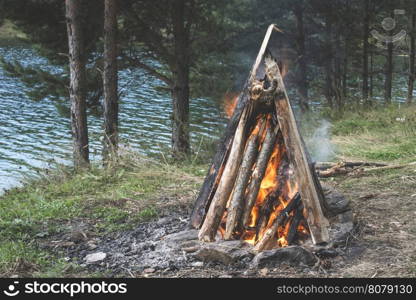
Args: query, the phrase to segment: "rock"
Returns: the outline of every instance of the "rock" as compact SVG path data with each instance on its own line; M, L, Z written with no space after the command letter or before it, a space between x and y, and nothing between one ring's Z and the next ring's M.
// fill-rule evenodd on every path
M232 275L225 274L223 275L218 276L218 278L224 278L222 279L227 278L232 278Z
M196 262L195 262L191 264L193 268L194 267L199 267L197 268L203 267L204 263L200 261Z
M287 263L293 266L302 266L300 265L313 266L317 262L317 258L315 257L313 253L299 246L288 246L288 247L269 250L264 251L256 255L253 259L251 263L251 268L255 268L259 269L266 268L273 268L278 266L283 263Z
M143 273L148 274L156 272L155 271L155 269L153 268L147 268L143 270Z
M353 222L353 214L351 210L347 210L349 211L346 211L337 215L337 218L338 222L343 223Z
M337 191L332 187L328 185L322 184L322 188L324 193L325 199L325 205L328 210L329 213L333 216L346 211L350 210L349 204L349 200L342 194Z
M107 254L103 252L95 252L97 253L88 254L85 258L86 263L89 264L100 262L104 260L107 256Z
M213 261L222 263L226 265L232 264L245 258L251 258L253 255L248 251L245 243L240 241L225 241L221 240L213 243L202 244L201 248L195 255L196 258L206 262L209 261Z
M329 248L331 249L321 249L315 253L320 258L333 258L338 256L340 254L334 249L333 249Z
M259 271L259 272L261 276L266 276L268 274L269 270L268 268L264 268Z
M329 233L331 241L332 241L334 246L337 246L345 243L348 238L353 231L354 230L354 226L353 222L346 222L342 223L333 223L329 229Z
M165 236L164 241L167 244L172 247L176 248L180 248L185 243L194 240L198 240L198 230L194 229L190 229L182 231L176 233Z

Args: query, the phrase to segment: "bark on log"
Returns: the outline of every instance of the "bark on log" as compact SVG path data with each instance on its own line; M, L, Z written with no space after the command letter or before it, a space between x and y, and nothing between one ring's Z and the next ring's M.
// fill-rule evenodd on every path
M224 237L227 240L232 238L235 231L240 229L239 226L242 213L244 206L244 201L245 193L247 186L257 154L258 150L258 133L249 137L244 155L242 161L238 176L232 194L228 210L226 227L226 231Z
M247 128L248 124L248 120L251 116L253 103L251 101L244 110L235 133L233 143L217 189L209 208L202 226L199 232L199 239L203 241L214 241L216 233L221 222L226 206L228 200L232 191L236 178L237 173L242 159L246 137Z
M252 209L254 205L258 195L261 183L266 171L267 166L276 143L277 133L280 127L276 126L273 128L269 126L266 130L266 136L263 142L263 144L257 159L256 166L253 172L252 176L251 181L248 188L248 193L245 201L246 205L244 209L243 220L243 226L247 226L249 222Z
M254 80L259 80L264 77L264 72L259 68L265 54L268 43L273 31L279 31L276 26L272 24L268 28L255 62L251 70L247 81L238 99L237 104L232 117L228 123L226 131L222 140L219 144L217 151L213 159L212 165L208 172L201 189L190 217L190 226L196 228L200 228L213 197L217 188L218 180L221 175L221 169L225 162L230 149L234 133L237 127L243 111L250 98L249 90Z
M287 218L289 213L298 206L301 200L301 196L298 192L290 201L288 205L284 208L276 218L273 223L271 227L267 229L263 236L257 243L254 247L253 249L255 252L259 252L265 250L270 241L274 238L276 238L276 234L278 230L279 226L281 226Z

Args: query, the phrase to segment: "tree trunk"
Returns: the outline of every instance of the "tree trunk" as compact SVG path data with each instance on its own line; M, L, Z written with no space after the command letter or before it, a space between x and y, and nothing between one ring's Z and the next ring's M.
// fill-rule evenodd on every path
M348 45L349 41L347 37L346 37L344 41L345 42L344 47L344 58L343 65L342 84L342 90L343 90L342 94L345 100L347 99L348 95L348 58L349 52Z
M386 105L387 104L391 104L392 96L392 90L393 70L393 46L394 46L392 41L388 41L387 44L387 54L385 72L385 89L384 96ZM391 17L394 18L394 14L392 13ZM392 34L392 32L390 32L390 37Z
M71 124L73 139L73 148L74 164L76 168L87 166L89 162L88 131L87 124L86 105L85 84L86 80L84 43L83 38L83 25L82 27L83 18L82 14L83 10L81 0L65 0L67 29L69 50L70 78L70 90L69 88L71 107Z
M117 48L117 0L105 0L104 25L104 72L103 77L104 99L103 108L104 106L104 135L103 156L104 162L108 160L112 154L116 154L118 146L118 83Z
M411 31L410 36L411 34L410 42L409 63L409 68L408 89L407 102L408 104L412 103L413 98L413 94L415 75L415 44L416 40L415 36L416 26L416 13L415 10L412 14L411 25Z
M189 154L190 150L189 133L189 55L189 26L185 26L185 15L184 17L185 4L185 0L177 0L173 2L173 9L172 14L173 22L174 48L174 55L175 59L172 77L173 77L172 98L173 104L172 123L172 149L173 155L177 160Z
M326 15L326 23L325 27L326 33L326 50L325 71L325 96L327 100L328 105L331 109L334 107L333 98L334 94L332 89L333 73L333 60L332 35L332 21L330 15Z
M363 100L365 104L368 104L368 59L369 37L369 33L370 29L369 28L370 14L369 12L370 0L365 0L364 5L364 9L363 32L363 55L362 60L363 64L362 77L362 94Z
M374 65L373 60L374 54L372 50L370 53L370 73L369 80L370 78L369 95L369 100L371 104L373 98L374 92Z
M300 107L303 113L304 112L309 110L308 90L307 71L305 47L305 34L303 18L304 6L303 0L299 3L300 2L295 2L294 13L296 19L297 31L297 52L299 60L298 85L298 90L300 98Z

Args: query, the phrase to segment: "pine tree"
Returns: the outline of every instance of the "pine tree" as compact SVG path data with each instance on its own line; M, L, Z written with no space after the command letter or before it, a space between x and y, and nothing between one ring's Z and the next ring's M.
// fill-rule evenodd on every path
M104 70L103 75L104 97L103 104L104 114L104 136L103 159L108 160L111 154L116 154L118 146L118 82L117 51L117 0L105 0L104 27Z
M71 106L71 124L73 139L73 148L74 164L76 168L88 166L89 162L89 156L88 135L85 93L85 68L86 60L84 48L84 42L83 35L84 31L83 24L83 0L65 0L66 14L66 18L68 38L69 61L70 69L70 86L69 91Z

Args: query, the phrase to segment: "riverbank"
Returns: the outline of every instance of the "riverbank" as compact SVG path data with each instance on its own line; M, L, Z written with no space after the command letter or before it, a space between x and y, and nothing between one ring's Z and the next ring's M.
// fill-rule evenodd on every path
M61 168L50 172L41 178L28 183L21 188L12 189L0 198L0 276L43 276L47 277L76 276L110 276L111 272L89 272L82 262L71 259L67 256L68 248L77 243L88 243L94 239L100 239L123 231L127 232L137 227L139 223L151 222L179 210L185 217L190 211L206 172L209 160L196 157L178 166L165 160L157 161L126 153L121 160L106 170L96 165L89 170L74 174L69 169ZM416 174L415 165L403 168L331 178L325 180L342 192L352 201L356 222L360 231L351 239L359 241L361 252L356 254L353 260L345 261L331 268L319 270L306 274L292 270L293 276L344 276L348 277L395 276L416 276L416 257L413 250L416 245L416 201ZM416 107L400 107L346 114L342 119L332 121L332 142L337 150L335 160L348 160L385 162L389 164L401 164L416 161ZM171 276L205 276L219 276L222 271L204 270L185 270L181 273L172 273ZM254 274L251 276L289 276L288 272L271 271L266 274ZM124 276L142 276L142 274L124 274ZM157 273L148 276L164 276Z

